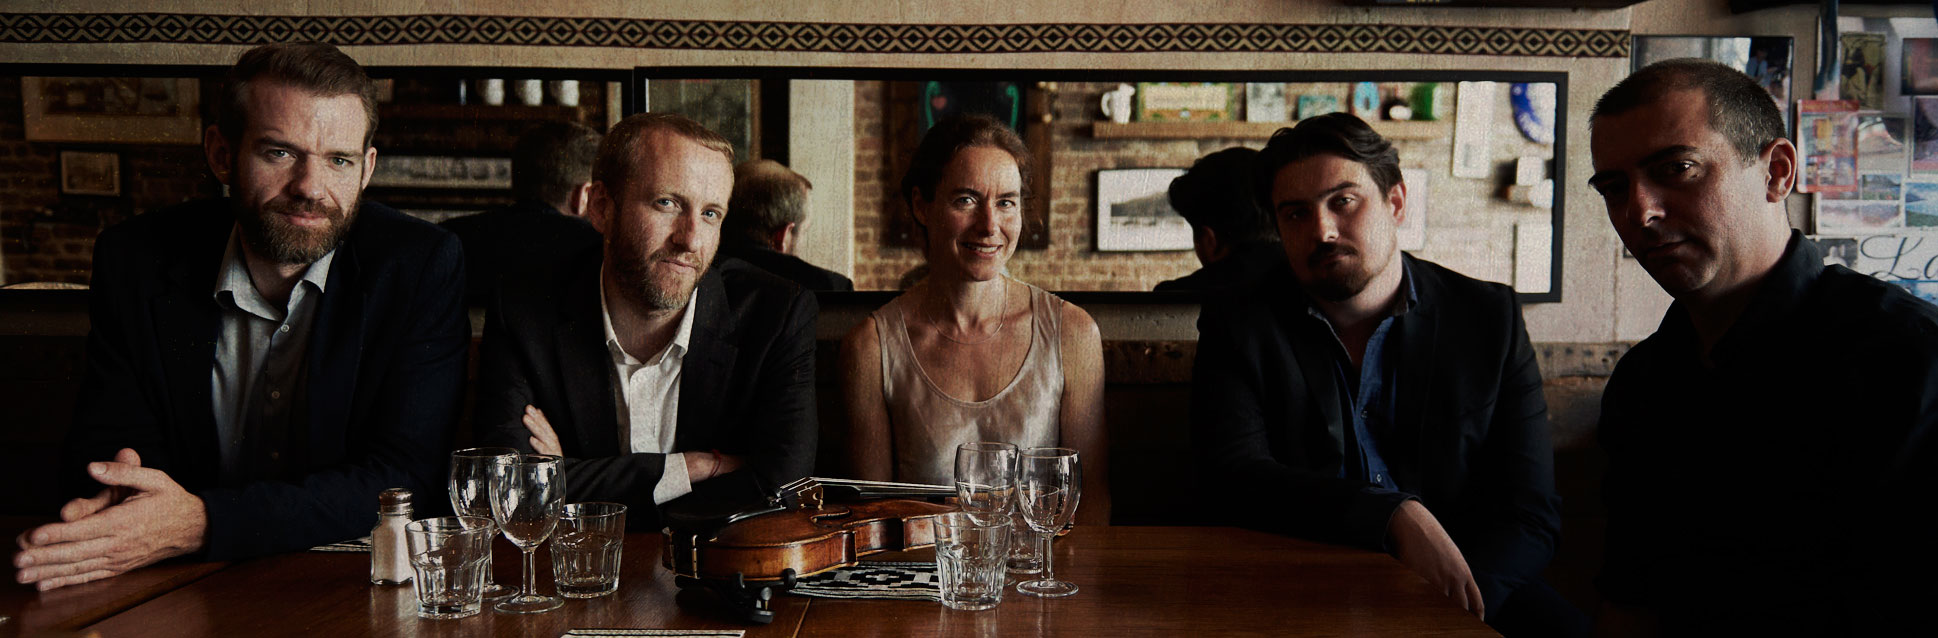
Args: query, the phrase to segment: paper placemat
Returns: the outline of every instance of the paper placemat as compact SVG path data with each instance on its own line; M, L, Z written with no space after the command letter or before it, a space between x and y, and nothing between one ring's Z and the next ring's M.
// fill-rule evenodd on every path
M683 630L649 629L578 628L566 631L560 638L620 636L640 636L718 638L739 638L745 635L745 630Z
M367 553L371 551L371 540L368 536L360 538L313 547L308 551L317 552L360 553Z
M932 562L861 562L852 567L846 567L799 580L796 586L786 593L805 596L833 598L919 600L932 602L940 600L939 581L936 564Z

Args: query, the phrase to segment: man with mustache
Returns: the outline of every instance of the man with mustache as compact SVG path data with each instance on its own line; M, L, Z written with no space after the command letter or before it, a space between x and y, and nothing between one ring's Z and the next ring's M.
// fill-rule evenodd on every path
M1589 182L1604 198L1611 225L1648 274L1675 299L1656 332L1623 356L1605 389L1598 435L1609 459L1603 486L1608 516L1600 623L1613 635L1934 635L1929 603L1937 594L1938 551L1929 537L1938 524L1928 500L1938 484L1938 310L1896 286L1824 261L1823 249L1790 226L1785 203L1799 176L1799 159L1776 105L1754 79L1718 63L1682 58L1653 64L1621 81L1600 99L1591 116L1594 174ZM1915 266L1890 275L1920 277Z
M656 531L662 527L661 505L680 498L688 502L757 502L774 488L807 474L813 463L817 430L813 390L815 297L794 285L737 259L714 260L733 187L732 147L724 138L689 119L674 114L644 113L623 120L602 139L594 162L587 217L604 235L603 243L545 268L506 279L488 311L475 413L479 441L564 456L569 501L609 500L627 504L629 526Z
M1585 634L1587 621L1538 576L1553 554L1559 523L1542 381L1513 290L1503 285L1477 281L1396 250L1407 192L1393 146L1356 117L1341 113L1306 119L1274 135L1253 164L1255 196L1275 217L1287 262L1249 287L1203 306L1191 409L1196 450L1202 473L1231 499L1225 506L1243 524L1314 539L1391 552L1430 584L1505 634L1552 636Z
M442 492L442 456L460 405L469 330L462 307L462 251L454 236L359 197L374 168L375 87L355 61L327 44L279 44L250 49L234 65L203 144L213 175L230 189L230 198L194 202L142 215L101 233L95 249L86 375L67 449L81 497L61 508L60 520L20 535L16 579L46 589L108 577L173 556L232 560L354 538L372 529L379 491L400 486L428 495Z

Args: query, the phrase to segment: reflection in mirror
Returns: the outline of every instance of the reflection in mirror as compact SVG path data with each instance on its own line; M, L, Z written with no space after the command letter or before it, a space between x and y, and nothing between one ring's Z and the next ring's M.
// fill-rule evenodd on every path
M809 213L813 225L851 230L802 242L797 256L852 276L857 290L898 290L925 262L898 184L916 144L933 121L957 113L983 113L1015 126L1034 153L1022 248L1008 264L1012 275L1043 288L1061 291L1144 291L1202 268L1193 227L1172 209L1167 192L1171 181L1201 157L1231 147L1261 148L1273 132L1307 117L1334 111L1355 112L1396 145L1409 187L1408 224L1401 229L1401 248L1474 277L1511 284L1529 301L1558 301L1560 222L1553 185L1563 177L1555 126L1564 116L1566 74L1487 72L1162 73L1154 72L952 72L940 70L641 68L635 82L648 86L680 81L761 78L766 92L794 96L787 118L761 117L765 136L823 140L813 147L783 146L786 157L773 157L816 180ZM799 97L851 92L852 103L823 105ZM825 188L831 177L851 183L851 189ZM852 166L828 167L852 155Z

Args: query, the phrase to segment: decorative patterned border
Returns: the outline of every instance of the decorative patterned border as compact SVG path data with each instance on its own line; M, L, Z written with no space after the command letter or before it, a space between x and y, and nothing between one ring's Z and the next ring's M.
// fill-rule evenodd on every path
M1193 23L1189 24L1043 24L923 25L440 15L382 16L245 16L157 13L94 14L0 13L0 43L73 44L128 43L216 44L248 45L310 39L338 45L417 45L434 44L568 46L796 52L942 54L1007 53L1357 53L1616 58L1628 56L1630 35L1626 30L1410 25Z

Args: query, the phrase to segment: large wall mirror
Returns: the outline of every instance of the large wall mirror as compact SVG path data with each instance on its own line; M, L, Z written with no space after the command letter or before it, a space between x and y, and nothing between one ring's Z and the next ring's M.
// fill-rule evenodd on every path
M1553 188L1564 179L1565 141L1555 128L1566 119L1566 73L1457 71L1187 72L1070 69L1012 71L848 68L644 67L635 70L632 99L649 110L670 110L695 117L737 139L758 138L750 152L794 167L815 182L804 258L852 275L858 290L895 290L924 263L915 229L899 193L899 182L915 146L933 121L960 112L986 113L1013 125L1031 149L1033 164L1020 249L1010 263L1011 275L1054 291L1142 291L1200 268L1188 224L1171 210L1164 193L1171 179L1204 155L1233 146L1262 147L1274 131L1320 113L1342 111L1358 113L1397 145L1411 194L1409 223L1401 229L1401 248L1475 277L1513 285L1526 301L1559 301L1562 205Z
M1014 124L1031 149L1034 169L1013 276L1063 292L1139 292L1200 268L1188 227L1163 196L1170 179L1202 155L1233 146L1261 147L1276 129L1330 110L1357 111L1398 146L1415 209L1401 235L1402 249L1476 277L1513 285L1526 301L1560 301L1563 204L1552 186L1565 180L1566 73L1482 71L1304 71L974 70L744 67L639 68L631 71L508 68L370 67L382 83L377 173L366 196L433 221L509 203L509 155L518 132L538 120L572 120L602 131L631 111L669 110L695 117L726 134L742 159L765 158L788 164L815 182L801 257L852 277L860 291L895 291L924 261L897 186L917 141L936 119L960 112L982 112ZM224 66L0 65L0 154L11 177L0 196L0 284L75 285L87 282L93 237L129 216L222 191L205 167L199 146Z

